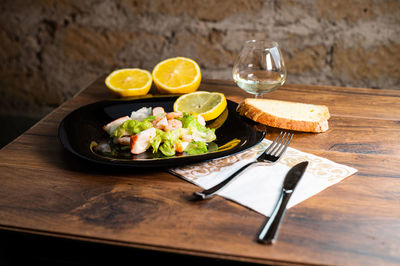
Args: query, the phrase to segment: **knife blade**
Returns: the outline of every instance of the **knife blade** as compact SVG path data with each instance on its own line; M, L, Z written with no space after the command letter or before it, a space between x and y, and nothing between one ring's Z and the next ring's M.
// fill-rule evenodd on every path
M306 170L308 165L308 161L304 161L292 167L288 172L284 180L281 193L273 212L270 217L266 221L258 237L258 241L262 243L273 243L276 239L278 235L279 228L283 217L286 211L286 207L298 183Z

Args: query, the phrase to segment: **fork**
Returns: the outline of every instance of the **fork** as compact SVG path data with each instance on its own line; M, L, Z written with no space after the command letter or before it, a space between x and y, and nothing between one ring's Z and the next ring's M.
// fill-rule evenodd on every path
M270 165L277 163L285 152L291 141L294 134L283 131L282 130L278 136L275 139L261 155L254 161L248 163L224 180L216 185L208 189L204 190L200 192L195 192L193 193L196 198L200 200L210 198L232 181L238 176L246 169L250 166L256 163L266 163Z

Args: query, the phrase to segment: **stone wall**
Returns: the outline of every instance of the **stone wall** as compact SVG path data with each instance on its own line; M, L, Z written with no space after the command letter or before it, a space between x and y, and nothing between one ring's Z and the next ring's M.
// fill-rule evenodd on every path
M162 59L175 56L186 56L194 59L200 64L204 78L231 79L231 68L242 43L249 39L273 39L281 44L288 70L288 83L303 83L391 89L400 89L400 0L284 0L280 1L244 0L219 1L215 0L114 0L1 0L0 5L0 114L14 114L40 117L88 85L100 75L121 67L138 67L150 70Z

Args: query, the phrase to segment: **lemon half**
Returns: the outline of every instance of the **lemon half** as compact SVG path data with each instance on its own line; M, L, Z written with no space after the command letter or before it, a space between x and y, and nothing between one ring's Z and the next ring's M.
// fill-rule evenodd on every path
M170 58L162 61L155 66L152 73L154 82L160 93L188 93L196 91L200 85L201 81L201 73L199 65L193 60L185 57L177 57L173 58Z
M217 118L225 109L227 105L227 102L224 94L216 92L197 91L197 92L188 93L181 96L175 101L174 106L174 112L183 112L200 115L207 121Z
M152 77L149 71L137 68L127 68L114 71L108 75L105 81L107 87L113 92L123 97L135 96L146 95L149 91L151 87L152 83Z

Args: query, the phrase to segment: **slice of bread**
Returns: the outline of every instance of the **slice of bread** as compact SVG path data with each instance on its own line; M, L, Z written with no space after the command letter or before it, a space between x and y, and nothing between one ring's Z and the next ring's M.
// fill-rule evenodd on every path
M328 120L330 117L329 111L327 107L322 105L316 105L292 102L266 99L260 99L248 98L238 105L237 110L240 114L260 123L268 126L291 130L307 132L313 132L318 133L328 131Z

